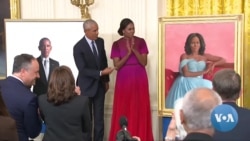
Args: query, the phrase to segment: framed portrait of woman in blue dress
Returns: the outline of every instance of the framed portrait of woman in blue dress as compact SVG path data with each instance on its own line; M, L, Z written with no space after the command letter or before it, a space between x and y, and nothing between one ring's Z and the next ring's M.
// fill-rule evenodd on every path
M158 110L159 116L171 116L174 105L176 100L183 97L191 88L204 87L212 88L212 84L211 81L215 72L224 68L228 68L236 70L239 74L243 75L243 66L244 58L242 57L245 49L243 41L244 29L244 15L222 15L218 16L196 16L188 17L167 17L159 18L159 28L158 69ZM238 102L238 104L243 106L243 102L241 98ZM244 91L242 97L244 99Z

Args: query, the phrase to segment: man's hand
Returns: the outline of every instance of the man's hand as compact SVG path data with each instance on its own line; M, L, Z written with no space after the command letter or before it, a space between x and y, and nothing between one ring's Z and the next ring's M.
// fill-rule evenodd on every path
M114 68L109 67L105 68L105 69L101 71L101 76L106 75L107 75L113 72Z

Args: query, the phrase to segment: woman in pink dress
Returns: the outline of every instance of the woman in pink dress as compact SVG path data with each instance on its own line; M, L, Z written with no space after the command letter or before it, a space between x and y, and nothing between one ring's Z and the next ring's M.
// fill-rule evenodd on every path
M124 36L113 43L111 53L111 57L113 60L114 65L117 71L114 97L112 119L111 124L111 128L110 132L109 141L115 141L118 131L121 130L119 123L121 116L127 117L128 123L127 129L131 135L135 135L139 137L143 141L153 141L151 114L149 92L147 73L146 72L145 67L147 64L147 59L148 49L145 40L141 38L134 36L135 30L133 21L127 18L126 18L121 21L119 30L118 31L119 35Z

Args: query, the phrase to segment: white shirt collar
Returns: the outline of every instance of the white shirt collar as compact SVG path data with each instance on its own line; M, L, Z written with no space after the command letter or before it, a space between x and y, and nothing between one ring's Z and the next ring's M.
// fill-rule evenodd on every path
M49 57L45 58L46 57L42 57L42 61L47 60L49 63Z
M91 42L95 40L93 40L89 39L86 35L85 37L89 45L91 45Z
M23 83L23 81L18 77L14 75L11 75L11 77L13 77L17 79Z

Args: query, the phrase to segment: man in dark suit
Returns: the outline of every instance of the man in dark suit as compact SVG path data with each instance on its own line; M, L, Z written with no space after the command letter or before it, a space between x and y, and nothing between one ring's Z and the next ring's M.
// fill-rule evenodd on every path
M59 62L50 58L49 55L52 49L51 42L47 37L40 39L38 49L40 50L41 54L37 59L38 62L40 67L39 72L40 76L41 77L36 80L36 83L33 88L33 92L38 95L38 96L42 94L46 94L47 92L48 86L48 82L50 78L50 76L53 70L57 67L59 67Z
M213 89L220 95L223 101L223 104L227 104L233 107L237 111L238 115L238 122L236 126L231 130L227 132L224 132L216 131L214 135L214 140L217 141L249 141L250 139L250 130L249 130L247 125L245 124L248 124L250 120L250 110L237 106L236 102L239 97L240 97L241 93L241 78L239 74L232 69L226 69L216 72L212 81L213 85Z
M82 39L78 41L74 47L73 52L75 63L77 67L78 71L78 75L77 82L80 88L82 96L88 96L89 100L90 115L93 115L92 122L94 119L94 141L103 141L104 131L104 106L105 94L109 87L109 75L114 69L108 67L106 54L104 46L104 40L98 37L98 24L94 20L90 19L84 22L83 26L85 35ZM87 141L91 141L91 134L93 133L88 133L86 136Z
M22 55L17 55L14 59L13 71L12 76L7 77L5 80L0 80L0 87L2 92L2 96L8 110L11 116L16 122L18 134L19 141L28 141L28 138L34 138L39 135L41 128L41 121L38 114L38 104L37 97L30 91L30 87L35 84L36 78L39 78L39 65L36 59L32 55L24 54L20 54Z

